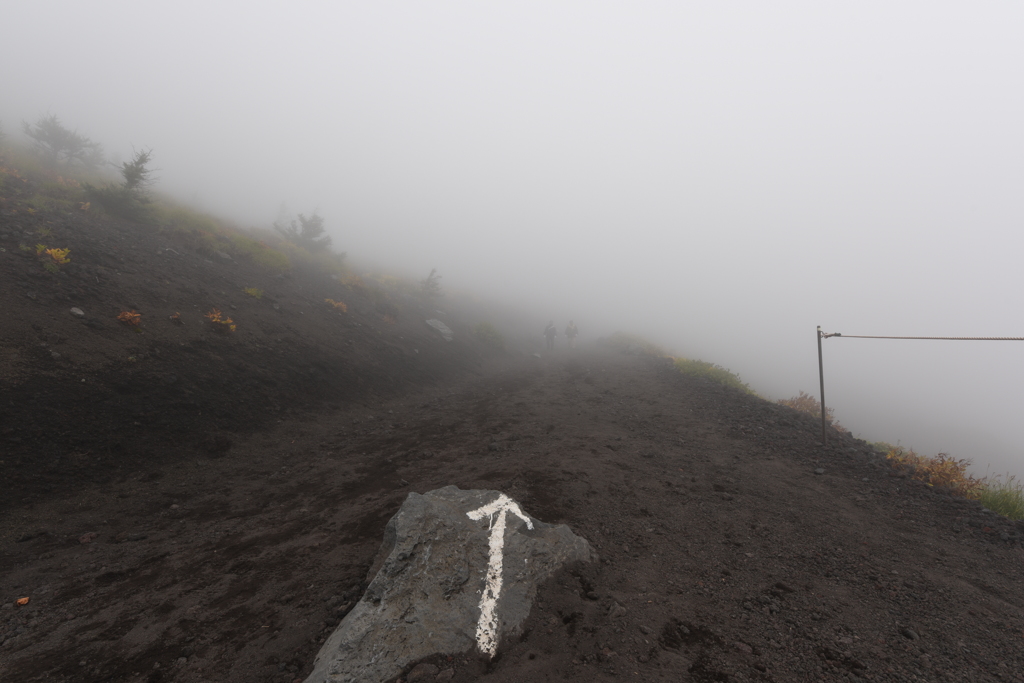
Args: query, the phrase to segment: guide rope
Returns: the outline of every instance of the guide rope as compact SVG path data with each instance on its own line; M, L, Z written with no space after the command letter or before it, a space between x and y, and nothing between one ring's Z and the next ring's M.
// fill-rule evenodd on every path
M837 337L871 339L895 339L918 340L948 340L989 341L1024 341L1024 337L935 337L913 336L879 336L857 335L845 335L841 333L821 333L821 338Z
M822 445L827 445L827 424L825 402L823 357L822 348L822 340L832 337L847 338L909 340L939 340L962 341L1024 341L1024 337L942 337L920 336L891 336L869 335L844 335L840 333L827 333L822 331L819 325L816 330L818 355L822 440Z

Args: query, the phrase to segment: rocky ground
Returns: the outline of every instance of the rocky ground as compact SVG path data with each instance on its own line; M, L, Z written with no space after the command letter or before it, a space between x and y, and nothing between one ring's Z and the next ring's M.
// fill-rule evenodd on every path
M1022 527L890 470L865 443L837 433L823 449L815 420L766 401L677 373L667 361L593 342L538 358L514 343L504 354L473 341L467 315L297 271L279 278L238 255L205 253L182 237L88 216L24 211L8 184L0 212L0 453L0 681L293 681L305 678L322 643L361 596L385 525L407 494L447 486L501 490L544 522L563 522L590 541L600 560L567 568L543 586L522 633L503 642L493 662L475 656L435 657L403 676L409 681L842 681L1024 681L1024 552ZM57 277L41 269L35 255L17 248L45 228L73 262ZM201 315L217 305L240 325L235 334L219 334ZM141 333L114 319L123 307L143 312ZM457 334L447 343L422 320L441 316ZM350 313L340 314L321 305L324 297L347 301ZM267 291L259 301L240 291L253 285Z

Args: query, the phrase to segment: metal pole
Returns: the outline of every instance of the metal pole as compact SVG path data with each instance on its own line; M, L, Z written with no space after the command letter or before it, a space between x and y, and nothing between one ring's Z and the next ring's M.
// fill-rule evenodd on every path
M817 326L816 334L817 338L818 358L819 366L820 399L822 434L822 445L827 447L826 416L826 411L824 393L823 364L822 355L822 334L821 327Z

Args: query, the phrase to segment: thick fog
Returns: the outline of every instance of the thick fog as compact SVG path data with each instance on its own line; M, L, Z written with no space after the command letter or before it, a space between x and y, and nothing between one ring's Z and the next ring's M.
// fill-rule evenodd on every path
M1013 3L588 2L555 3L97 2L8 3L2 12L0 122L12 138L22 123L50 113L127 159L133 146L153 148L160 189L248 225L269 226L284 201L293 212L320 210L339 250L421 276L436 266L447 289L518 301L541 321L576 319L585 340L618 328L644 334L679 353L728 366L769 399L818 390L815 330L871 335L1024 336L1020 257L1024 201L1024 6ZM974 459L980 471L1024 473L1024 437L1019 428L1024 380L1024 342L886 341L830 338L824 342L827 403L856 435Z

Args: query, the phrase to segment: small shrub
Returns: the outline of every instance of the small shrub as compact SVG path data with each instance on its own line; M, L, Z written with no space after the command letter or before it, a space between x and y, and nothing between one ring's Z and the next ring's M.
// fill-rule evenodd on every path
M132 327L139 327L141 320L141 314L133 309L129 311L122 310L117 316L118 320Z
M347 313L347 306L344 302L338 301L329 298L325 298L325 302L333 307L337 310L343 313Z
M290 261L299 265L303 270L337 278L341 277L346 272L345 259L347 254L333 252L327 249L313 252L308 250L300 245L287 241L283 241L276 247L286 254Z
M890 445L886 457L892 468L906 471L910 477L932 486L945 487L954 494L965 498L977 500L986 508L1011 519L1024 519L1024 487L1012 474L1001 477L979 479L969 474L968 469L971 463L970 459L958 459L943 453L933 456L923 456L910 449Z
M45 253L50 256L54 263L61 265L69 263L70 259L68 256L70 252L70 248L50 248L45 250Z
M150 183L151 170L147 168L152 156L151 150L143 150L135 153L132 162L123 162L121 170L124 181L121 185L108 184L104 187L96 187L86 183L84 188L88 196L101 204L105 210L112 214L136 221L151 218L150 206L151 200L145 190Z
M140 192L152 183L150 175L153 171L147 167L152 158L152 150L142 150L135 153L131 162L123 162L121 170L122 177L124 178L123 189L127 192Z
M261 289L254 287L243 288L243 292L249 296L257 299L257 300L261 299L264 293Z
M491 324L487 322L480 322L474 327L473 332L478 340L487 345L499 349L504 349L504 339L500 332Z
M789 399L781 399L777 401L778 404L786 406L820 419L821 415L821 405L819 400L813 396L800 391L797 396ZM842 426L835 420L833 409L826 407L826 422L835 429L840 432L848 432L848 430Z
M340 279L341 283L348 287L351 291L361 293L365 295L367 291L365 283L359 275L349 274Z
M744 383L738 375L718 365L704 361L678 358L674 362L674 367L685 375L705 378L723 385L737 389L746 393L755 394L748 385Z
M49 248L43 244L37 244L35 248L36 254L41 257L42 265L44 269L51 273L56 274L60 272L60 266L70 262L69 254L71 248Z
M437 273L436 269L432 269L427 277L420 284L423 295L429 299L437 298L443 295L440 285L441 276Z
M894 447L885 456L894 469L906 469L911 477L933 486L942 486L963 497L976 499L980 496L984 483L970 475L967 470L971 463L970 459L957 459L943 453L933 456L923 456L910 449Z
M221 333L228 333L236 331L237 326L230 317L224 317L222 313L219 309L214 308L204 316L210 320L215 330Z
M318 210L314 210L313 214L308 218L303 214L298 214L298 223L293 219L288 227L276 221L272 226L289 241L305 249L311 253L315 253L327 249L331 243L331 237L324 234L326 230L324 224L324 219L318 214Z

